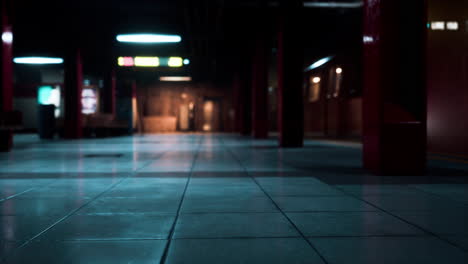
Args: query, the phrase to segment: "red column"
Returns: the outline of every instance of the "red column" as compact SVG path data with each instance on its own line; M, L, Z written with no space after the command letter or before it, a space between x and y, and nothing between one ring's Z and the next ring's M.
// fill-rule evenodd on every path
M240 84L240 133L245 136L251 135L252 131L252 114L251 107L252 109L251 100L251 73L248 66L240 69L240 80L239 78Z
M116 111L116 72L114 68L112 67L110 71L108 71L105 77L104 87L104 91L105 91L103 95L104 97L104 112L115 115Z
M12 27L8 11L11 11L11 6L9 6L7 1L2 0L1 3L0 23L1 39L0 57L1 61L0 66L0 72L1 86L0 90L1 106L0 112L7 112L13 110L13 37ZM13 145L13 132L11 131L0 130L0 151L10 151Z
M65 105L65 118L64 122L65 128L64 138L77 139L82 137L82 106L81 99L83 79L81 53L79 49L72 49L67 55L65 59L65 79L64 81L65 85L64 89Z
M233 102L235 114L234 115L234 131L240 133L242 129L241 130L242 124L241 125L242 120L241 115L242 115L241 106L242 108L241 97L241 87L240 76L238 72L234 74L232 86L233 84Z
M424 172L426 160L426 126L425 59L426 9L425 0L408 1L404 0L365 0L364 5L364 80L363 103L363 159L365 168L376 174L406 175L413 174L420 174Z
M268 74L267 51L267 45L266 36L260 33L256 40L254 51L252 69L252 132L255 139L263 139L268 138ZM265 27L259 30L266 30Z
M303 98L303 49L301 39L301 30L304 26L301 24L302 10L302 1L292 0L281 1L279 22L278 41L278 120L279 142L280 147L303 147L304 123L303 117L304 113Z

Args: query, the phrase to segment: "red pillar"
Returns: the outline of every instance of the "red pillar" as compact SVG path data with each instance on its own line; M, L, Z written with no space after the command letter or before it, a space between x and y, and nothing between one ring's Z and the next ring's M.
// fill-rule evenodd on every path
M72 49L67 55L65 59L65 85L64 89L65 105L65 118L64 122L65 128L64 138L77 139L82 137L82 106L81 99L83 79L81 53L79 49Z
M279 31L278 32L278 120L279 142L280 147L302 147L304 134L304 122L303 118L304 114L303 97L303 49L301 39L301 30L303 26L301 22L302 12L302 1L292 0L285 0L280 3Z
M104 84L104 91L105 91L103 95L104 97L104 112L115 115L116 113L116 70L111 65L111 70L106 73Z
M426 9L425 0L365 0L364 5L364 80L363 103L363 159L365 168L376 174L386 174L397 175L422 174L425 168L426 160L426 126L425 59Z
M0 61L1 59L0 68L0 72L1 86L0 90L1 106L0 112L4 113L13 110L13 38L12 25L9 16L9 12L12 8L6 0L2 0L1 3L0 19L1 39ZM8 130L0 130L0 151L10 151L13 145L13 132Z
M252 132L252 114L251 107L252 109L251 100L251 73L247 66L246 68L241 68L240 73L240 80L239 78L240 84L240 133L245 136L249 136Z
M242 114L242 110L241 109L242 105L240 76L238 72L234 74L232 86L233 84L233 102L235 114L234 115L234 131L240 133L242 129L242 117L241 119Z
M252 132L255 139L263 139L268 138L268 79L267 46L266 36L260 33L256 40L253 57L252 72ZM266 30L266 28L262 28L258 30Z

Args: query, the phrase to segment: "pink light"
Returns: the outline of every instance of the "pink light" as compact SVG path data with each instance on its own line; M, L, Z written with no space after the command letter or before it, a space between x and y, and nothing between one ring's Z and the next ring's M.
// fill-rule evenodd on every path
M124 59L124 66L134 66L134 62L132 57L126 57L122 58Z

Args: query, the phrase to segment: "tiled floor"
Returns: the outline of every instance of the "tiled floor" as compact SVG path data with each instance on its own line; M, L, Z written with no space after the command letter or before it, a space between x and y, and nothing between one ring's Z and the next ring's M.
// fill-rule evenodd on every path
M379 177L370 175L361 169L361 150L357 144L342 145L328 141L308 141L302 149L277 149L275 140L255 140L229 135L186 135L178 134L67 141L38 141L34 136L22 135L16 137L17 147L13 152L0 154L0 261L10 264L25 263L95 263L100 264L139 263L204 263L327 263L331 264L378 263L425 263L468 263L468 165L431 161L427 177Z

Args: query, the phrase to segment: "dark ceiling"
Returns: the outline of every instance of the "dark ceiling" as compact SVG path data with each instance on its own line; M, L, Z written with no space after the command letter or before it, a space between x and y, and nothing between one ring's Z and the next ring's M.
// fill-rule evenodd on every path
M260 31L257 26L261 21L265 22L263 28L271 36L270 47L274 49L274 40L276 24L275 16L278 11L277 1L251 0L73 0L14 0L15 55L34 55L38 54L62 56L67 48L74 45L82 48L85 55L85 67L92 70L102 67L103 62L122 55L177 55L190 58L192 73L201 78L213 77L222 78L229 75L236 63L247 63L249 47L252 43L251 38ZM359 9L324 8L306 8L304 18L304 26L300 29L304 38L297 41L304 41L308 49L306 53L306 62L333 53L345 52L349 49L359 49L361 25ZM149 32L182 35L183 41L179 44L170 44L146 46L122 44L115 41L116 33Z

